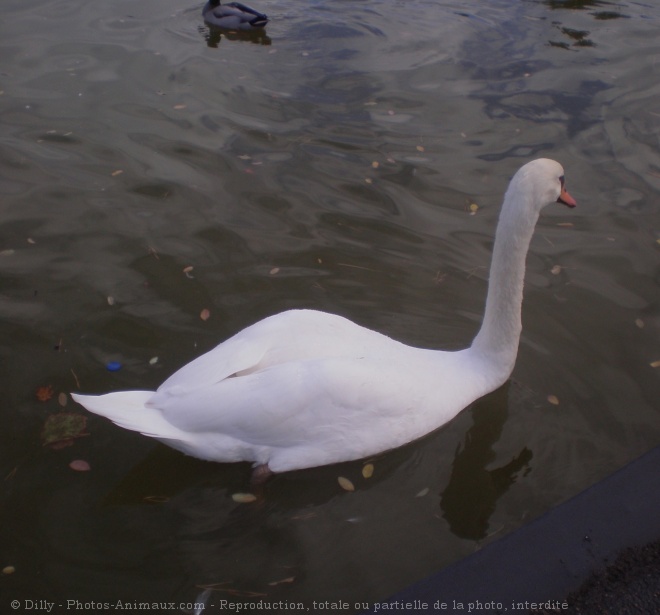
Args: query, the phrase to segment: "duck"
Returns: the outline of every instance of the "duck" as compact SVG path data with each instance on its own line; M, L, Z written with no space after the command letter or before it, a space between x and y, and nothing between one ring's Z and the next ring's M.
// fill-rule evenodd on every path
M268 22L268 17L264 14L257 11L239 2L231 2L221 5L219 0L210 0L203 6L202 13L205 22L210 25L227 30L240 30L244 31L259 30L265 27Z
M73 399L92 413L105 417L120 426L154 438L188 455L214 462L251 462L254 482L264 481L273 474L367 458L409 443L443 426L474 401L505 384L514 369L522 326L521 316L526 257L534 230L542 208L554 202L575 208L576 202L566 189L563 168L558 162L541 158L527 163L514 174L506 191L496 227L484 314L480 328L469 347L457 351L412 347L336 314L308 309L292 309L267 317L239 332L170 375L156 391L144 390L119 391L100 395L72 394Z

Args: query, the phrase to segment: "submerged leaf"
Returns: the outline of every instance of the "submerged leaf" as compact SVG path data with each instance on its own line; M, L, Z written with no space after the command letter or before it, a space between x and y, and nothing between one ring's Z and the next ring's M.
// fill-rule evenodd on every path
M42 386L38 387L36 391L36 395L38 400L44 402L50 400L54 394L54 390L52 385Z
M374 466L372 463L368 463L362 467L362 474L365 479L371 478L373 474L374 470Z
M56 449L62 448L71 444L75 438L90 435L85 432L87 419L84 415L67 412L59 412L61 413L50 415L45 422L41 434L41 438L44 446L50 446Z
M557 396L550 394L547 398L548 402L554 405L559 405L559 400Z

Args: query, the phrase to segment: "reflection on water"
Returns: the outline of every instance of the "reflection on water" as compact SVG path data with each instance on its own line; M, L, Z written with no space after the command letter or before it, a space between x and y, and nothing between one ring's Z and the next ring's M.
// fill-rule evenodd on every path
M232 32L213 28L208 26L199 28L209 48L217 48L224 38L227 42L236 41L250 42L255 44L268 45L272 44L272 41L265 30L258 30L245 32L239 31Z
M489 522L499 500L516 480L517 475L524 476L530 472L529 464L534 454L525 446L512 460L495 468L488 468L489 464L497 458L492 448L499 440L507 417L507 400L508 384L481 400L474 404L472 412L474 423L467 433L453 461L451 478L441 495L440 506L452 532L459 537L472 540L481 540L486 537L489 529Z
M257 599L373 601L429 574L562 501L657 444L660 428L657 409L658 280L657 276L660 101L658 8L634 3L495 1L471 10L457 2L318 2L287 6L263 0L258 7L272 18L262 38L214 34L200 23L200 8L173 2L6 2L0 42L4 60L0 90L0 353L3 399L0 455L3 480L0 551L16 572L3 578L11 599L146 600ZM521 347L513 382L422 441L377 457L373 478L364 479L360 462L282 475L267 484L258 504L238 504L230 496L250 489L248 465L216 465L190 460L95 417L88 417L88 434L58 452L41 446L40 432L48 415L84 412L60 392L154 388L178 367L255 320L290 307L330 310L419 347L458 348L469 343L480 322L497 208L509 176L535 155L560 159L579 208L545 211L529 256ZM67 465L78 458L90 462L90 472L75 472ZM342 492L336 476L349 477L357 491ZM54 396L41 402L34 393L50 385ZM123 365L117 373L104 369L111 360Z

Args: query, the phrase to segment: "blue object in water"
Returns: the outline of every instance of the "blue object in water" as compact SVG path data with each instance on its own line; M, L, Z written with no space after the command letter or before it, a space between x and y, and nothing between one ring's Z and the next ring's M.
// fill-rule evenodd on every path
M110 371L117 371L121 369L122 365L121 363L115 361L111 361L106 364L106 368Z

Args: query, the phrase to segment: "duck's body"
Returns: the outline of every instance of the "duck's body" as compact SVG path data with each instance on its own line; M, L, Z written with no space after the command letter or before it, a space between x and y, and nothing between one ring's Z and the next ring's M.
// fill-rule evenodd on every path
M263 29L268 21L268 17L264 14L257 11L239 2L232 2L222 5L220 4L220 0L209 0L204 6L202 10L204 21L210 25L227 30L239 30L246 31Z
M143 433L195 457L220 462L249 461L274 473L367 457L412 441L445 424L473 401L503 384L514 367L521 327L520 317L526 253L541 207L557 199L571 207L576 204L563 188L563 171L557 162L541 160L527 164L515 175L505 198L496 237L483 325L469 349L452 352L413 348L336 315L310 310L292 310L272 316L249 327L177 371L155 391L129 391L97 396L73 395L88 410L107 417L123 427Z

